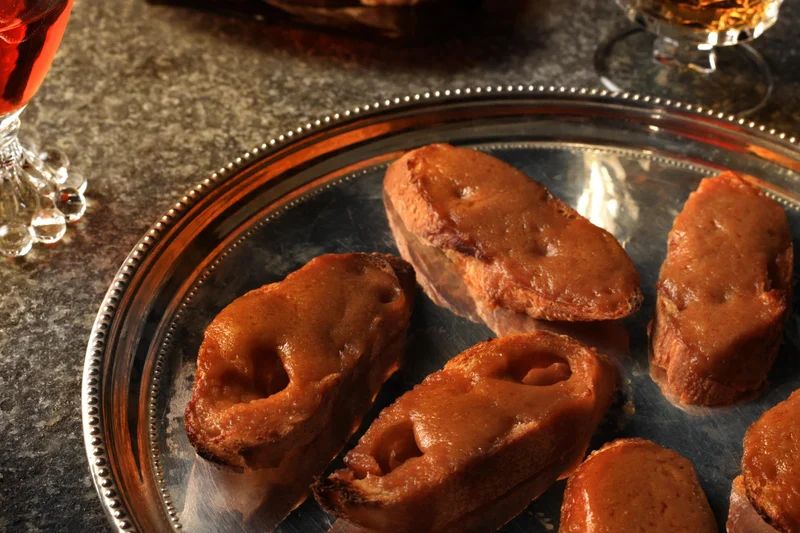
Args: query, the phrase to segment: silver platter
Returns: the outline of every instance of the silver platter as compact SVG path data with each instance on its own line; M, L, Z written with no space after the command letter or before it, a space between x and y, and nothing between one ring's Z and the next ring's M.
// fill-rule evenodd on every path
M795 239L800 235L800 150L793 139L747 122L688 105L635 95L613 95L603 91L525 86L496 86L437 92L377 102L304 125L243 155L192 189L146 233L120 269L100 309L88 345L82 389L83 429L92 477L112 524L119 530L164 531L170 528L197 531L234 531L242 529L240 515L192 467L196 457L183 431L183 412L191 386L197 349L205 326L220 309L245 291L281 278L319 253L352 251L395 251L381 203L381 180L386 165L405 150L435 141L484 149L535 177L597 224L616 234L640 270L646 298L642 311L627 321L632 354L624 364L637 412L618 436L643 436L679 451L694 462L721 527L724 523L731 480L738 473L743 433L752 420L800 386L800 358L792 357L799 333L796 309L788 326L784 351L771 375L769 391L756 401L731 408L685 412L666 402L648 376L645 328L653 309L655 284L671 222L700 178L726 168L753 175L766 191L785 205ZM489 329L454 316L422 297L414 312L407 365L386 385L377 405L385 405L463 349L490 336ZM558 483L506 527L504 531L556 531L563 483ZM310 499L281 524L279 531L326 531L331 519Z

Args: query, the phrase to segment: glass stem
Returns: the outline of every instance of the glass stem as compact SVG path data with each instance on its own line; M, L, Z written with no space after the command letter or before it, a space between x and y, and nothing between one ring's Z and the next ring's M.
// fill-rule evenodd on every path
M14 112L0 117L0 169L6 170L0 173L0 184L10 176L9 170L18 165L23 155L22 147L18 139L18 135L20 124L19 116L24 109L24 107Z
M87 186L84 178L78 173L70 170L68 158L58 150L40 151L34 147L23 146L18 139L20 124L19 116L23 109L0 116L0 255L15 257L27 254L35 243L53 243L61 239L66 230L66 223L80 219L87 207L83 192Z
M654 40L653 58L656 62L673 67L688 69L703 74L713 73L716 69L716 53L713 46L708 44L682 43L668 37L659 36Z

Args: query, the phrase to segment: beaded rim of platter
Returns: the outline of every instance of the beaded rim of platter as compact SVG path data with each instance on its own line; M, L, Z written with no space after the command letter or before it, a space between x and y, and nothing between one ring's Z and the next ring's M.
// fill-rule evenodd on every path
M112 524L118 531L136 531L116 485L103 436L104 420L101 407L102 385L100 377L106 354L107 336L121 300L139 266L165 232L175 224L186 211L221 183L259 159L266 157L309 134L340 125L364 115L410 105L432 103L467 98L477 100L505 95L529 97L561 97L573 99L590 98L660 110L691 113L690 118L718 121L727 125L733 125L797 151L800 160L800 144L797 137L732 114L728 114L703 106L660 97L627 92L615 93L604 89L522 84L508 84L428 91L372 102L307 122L249 150L228 163L194 186L151 226L129 254L116 274L104 298L91 331L83 370L81 407L85 446L91 475L104 509ZM168 518L176 529L181 528L178 515L163 484L163 470L158 462L154 462L154 471ZM159 383L163 362L160 356L154 368L154 384ZM287 204L285 208L296 206L315 190ZM350 175L322 186L326 188L355 177ZM155 396L150 394L150 415L156 407ZM151 422L151 447L155 441ZM274 214L259 223L267 223Z

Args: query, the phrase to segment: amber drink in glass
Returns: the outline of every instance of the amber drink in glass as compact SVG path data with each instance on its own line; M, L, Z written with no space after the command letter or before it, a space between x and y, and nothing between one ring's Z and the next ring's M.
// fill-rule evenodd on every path
M657 93L660 88L669 96L701 102L713 106L728 104L727 110L744 114L755 111L764 105L772 92L773 82L769 66L760 54L747 43L761 35L777 21L782 0L616 0L629 19L638 24L639 29L628 30L601 44L595 56L595 65L605 86L610 89ZM653 44L645 43L649 35ZM648 50L650 57L655 61L647 61Z

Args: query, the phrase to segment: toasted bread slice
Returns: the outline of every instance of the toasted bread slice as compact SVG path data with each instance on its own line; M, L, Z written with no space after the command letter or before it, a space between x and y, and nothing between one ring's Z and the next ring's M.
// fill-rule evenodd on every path
M734 484L728 531L732 533L749 533L756 530L747 527L749 523L757 522L743 501L734 508L733 503L737 492L740 501L744 495L754 511L768 524L779 533L800 533L800 390L797 390L787 399L768 410L748 428L743 443L742 474L738 486Z
M678 532L717 533L715 518L691 462L676 452L644 439L617 439L590 455L569 479L564 495L559 532L564 533L608 533L612 532L671 533Z
M747 496L743 478L740 474L733 480L731 491L728 518L726 524L726 529L727 533L781 533L765 521L764 519L753 506Z
M398 368L409 322L414 288L412 267L398 258L380 254L332 254L319 256L281 282L266 285L237 299L220 312L207 328L199 353L193 393L185 413L186 432L201 457L237 468L265 468L277 466L288 451L311 443L325 427L346 425L345 438L358 423L382 383Z
M651 374L669 398L679 403L711 406L729 404L754 396L763 388L779 347L791 293L793 257L792 241L785 213L780 206L738 175L729 172L703 180L697 190L691 194L682 211L676 218L668 239L666 260L662 266L657 287L656 311L651 327Z
M621 320L581 322L559 321L550 321L533 318L527 314L492 305L484 298L474 298L455 266L443 251L428 244L407 230L389 199L385 198L384 202L390 227L401 255L413 266L419 284L427 295L438 305L475 322L483 323L498 336L505 336L544 330L567 335L594 347L612 358L622 358L629 353L629 340L627 332Z
M276 475L265 473L249 477L300 486L304 495L314 476L318 476L345 443L371 405L381 385L398 367L403 352L415 287L412 267L397 257L381 254L333 254L317 257L282 281L261 287L231 302L209 325L199 352L193 392L185 414L187 436L201 457L237 470L272 469Z
M429 531L487 531L496 529L522 511L530 502L581 461L591 437L609 405L618 384L617 370L604 356L568 337L546 331L491 340L476 345L450 360L442 370L431 375L381 413L356 446L345 457L346 467L315 485L316 498L332 513L367 529L398 532Z
M408 251L400 228L443 253L468 289L472 299L488 310L499 307L546 320L589 321L621 318L635 311L642 301L638 274L628 256L610 233L595 226L563 202L552 196L546 188L500 160L477 151L438 144L412 150L390 166L384 179L384 199L401 255ZM442 302L428 284L427 289L433 300Z

